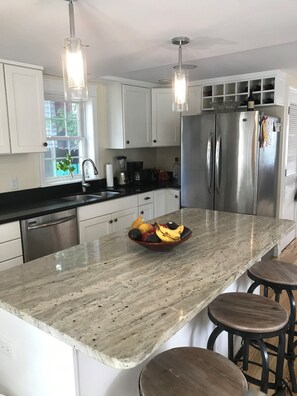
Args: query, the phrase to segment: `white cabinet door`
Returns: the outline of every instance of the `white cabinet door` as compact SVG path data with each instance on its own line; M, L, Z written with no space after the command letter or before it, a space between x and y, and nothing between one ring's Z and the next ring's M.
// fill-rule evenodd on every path
M47 151L44 145L46 142L45 132L43 78L41 70L27 68L11 65L4 65L7 101L9 124L10 128L11 152L16 153L40 152Z
M176 189L168 189L166 192L166 213L169 213L180 209L180 191Z
M172 112L172 90L168 88L153 88L152 91L152 146L158 147L159 146L176 146L180 145L180 112Z
M157 217L162 216L166 214L166 189L162 189L154 191L154 217Z
M117 84L106 87L106 104L107 126L107 148L119 149L126 148L151 147L151 92L149 88Z
M96 217L86 220L79 222L79 235L80 243L87 242L91 242L98 239L102 236L109 234L112 230L112 219L110 214Z
M5 154L10 153L10 149L9 128L7 112L7 107L5 91L4 68L3 64L0 64L0 152L1 154Z
M146 222L154 218L154 204L152 203L148 204L139 206L139 208L138 215L142 217L144 221L145 222Z
M125 141L124 143L126 148L149 147L151 146L151 102L150 89L136 86L122 85L123 105L124 131Z
M112 214L113 228L113 232L119 231L124 229L130 227L132 223L137 217L137 208L130 208L132 209L128 209L114 213Z

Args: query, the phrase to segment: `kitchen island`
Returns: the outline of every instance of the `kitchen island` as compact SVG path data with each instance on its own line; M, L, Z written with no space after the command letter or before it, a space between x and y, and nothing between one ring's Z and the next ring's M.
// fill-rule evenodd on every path
M293 221L196 209L182 209L158 220L162 222L170 220L187 225L192 231L192 238L169 252L155 252L147 250L127 238L127 231L110 234L94 242L77 246L2 272L0 282L0 319L3 325L0 329L0 336L12 342L10 361L0 361L0 384L14 396L25 395L75 395L122 396L126 395L121 384L122 372L135 372L135 389L137 393L137 376L141 366L150 356L172 340L190 323L197 320L198 316L214 298L236 282L253 264L278 244L281 238L296 226ZM35 364L35 374L44 367L47 355L39 356L41 341L32 352L32 346L39 336L57 341L57 349L66 347L65 354L53 358L58 368L65 357L64 375L68 375L69 388L51 394L47 389L32 391L30 364ZM22 379L27 384L25 389L15 381L9 384L7 367L14 372L10 378L17 378L18 349L28 341L22 337L22 342L14 351L13 329L19 328L26 325L35 332L26 355L31 363L23 368ZM84 382L95 383L91 377L92 369L85 369L83 364L94 364L101 388L88 393L84 389ZM112 381L118 382L118 389L114 383L104 388L110 366ZM48 372L49 377L57 374ZM184 345L189 343L183 338Z

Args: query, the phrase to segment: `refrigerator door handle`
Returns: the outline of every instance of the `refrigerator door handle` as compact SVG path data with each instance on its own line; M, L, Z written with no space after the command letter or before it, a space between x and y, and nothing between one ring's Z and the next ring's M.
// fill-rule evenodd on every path
M212 182L212 167L211 167L213 155L213 147L212 140L212 136L211 133L207 142L207 146L206 165L207 173L208 189L209 193L211 192Z
M215 160L215 179L216 189L218 193L220 189L220 188L221 168L220 170L221 154L221 137L218 137L216 141L216 145Z

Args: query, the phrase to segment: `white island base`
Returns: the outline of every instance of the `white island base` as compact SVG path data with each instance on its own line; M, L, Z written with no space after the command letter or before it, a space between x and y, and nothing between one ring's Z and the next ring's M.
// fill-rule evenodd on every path
M92 358L22 320L0 308L0 392L8 396L138 396L138 380L139 374L146 361L131 369L118 369L109 367ZM208 337L214 327L208 318L206 308L159 348L155 353L177 346L193 346L206 347ZM247 291L251 281L244 274L225 291ZM218 340L216 350L226 356L227 352L226 335L221 335Z

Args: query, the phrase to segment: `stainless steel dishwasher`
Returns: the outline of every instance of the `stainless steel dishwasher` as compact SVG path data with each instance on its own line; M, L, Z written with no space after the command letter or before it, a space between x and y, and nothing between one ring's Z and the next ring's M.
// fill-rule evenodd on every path
M76 209L72 209L63 211L36 217L21 221L22 241L23 245L24 263L52 253L59 251L78 244L77 218L76 213Z

